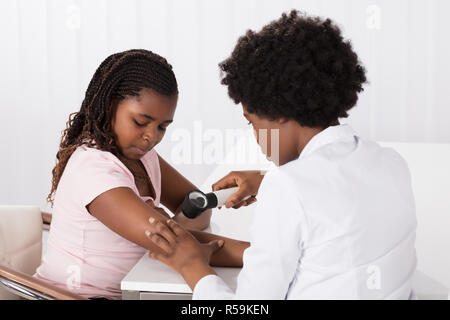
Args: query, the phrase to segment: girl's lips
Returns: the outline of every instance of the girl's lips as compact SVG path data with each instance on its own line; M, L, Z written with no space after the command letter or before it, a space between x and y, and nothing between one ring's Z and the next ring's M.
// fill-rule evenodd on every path
M141 155L143 155L147 153L149 151L147 150L143 150L137 147L132 147L132 150L137 153Z

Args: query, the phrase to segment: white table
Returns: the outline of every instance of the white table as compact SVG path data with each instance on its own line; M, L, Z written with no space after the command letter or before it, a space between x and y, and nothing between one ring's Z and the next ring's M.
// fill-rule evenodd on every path
M181 276L163 263L152 259L145 255L140 260L126 276L121 282L122 298L126 300L133 299L148 300L171 299L192 299L192 291ZM223 208L220 210L213 210L213 213L210 227L204 231L240 240L249 241L249 229L253 212L254 205L236 210ZM215 272L232 288L236 289L236 281L241 268L214 267Z

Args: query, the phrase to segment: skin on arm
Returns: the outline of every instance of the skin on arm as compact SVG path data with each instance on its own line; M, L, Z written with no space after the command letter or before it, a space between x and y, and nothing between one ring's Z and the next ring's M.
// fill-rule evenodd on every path
M167 221L167 217L150 205L141 200L129 187L119 187L108 190L96 197L86 208L91 215L95 217L110 229L125 238L149 250L159 250L156 246L149 244L141 234L145 231L145 227L150 217L163 221Z
M208 243L214 240L223 240L224 243L220 250L214 252L211 257L210 262L211 266L232 267L243 267L243 254L245 250L250 246L250 243L245 241L237 240L205 232L199 231L187 230L201 243Z
M106 226L110 229L126 239L135 243L151 251L159 252L161 249L150 241L149 241L144 232L149 229L149 218L153 218L164 223L168 220L166 216L140 199L129 187L118 187L107 191L101 194L90 203L86 207L89 212ZM211 261L214 265L231 266L242 266L242 255L240 255L250 243L235 240L199 231L192 231L201 243L219 239L226 240L223 248L215 253L212 257Z

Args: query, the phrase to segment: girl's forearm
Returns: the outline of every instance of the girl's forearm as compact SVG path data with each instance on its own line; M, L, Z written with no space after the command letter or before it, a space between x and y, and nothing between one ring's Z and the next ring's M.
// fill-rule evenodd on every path
M189 230L194 237L201 243L205 243L209 242L213 240L220 239L224 240L224 244L222 248L214 253L211 257L210 263L212 266L225 267L243 267L243 254L244 250L251 246L249 242L237 240L205 232L193 230Z

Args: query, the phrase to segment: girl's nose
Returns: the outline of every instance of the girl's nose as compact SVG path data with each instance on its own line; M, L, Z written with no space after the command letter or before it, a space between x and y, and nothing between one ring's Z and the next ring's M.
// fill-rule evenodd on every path
M151 143L149 144L154 144L154 142L158 140L159 136L159 132L157 126L149 126L149 127L144 134L144 140L145 140Z

